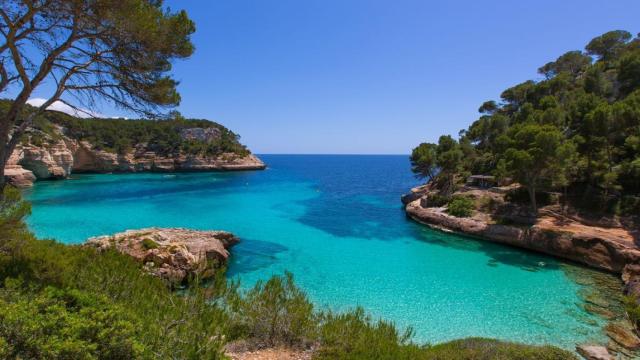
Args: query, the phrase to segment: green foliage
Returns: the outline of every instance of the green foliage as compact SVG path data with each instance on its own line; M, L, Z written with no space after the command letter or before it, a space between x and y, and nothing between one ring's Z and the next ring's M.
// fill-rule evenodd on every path
M370 317L366 315L362 308L358 308L352 311L340 314L329 313L325 314L320 330L322 345L316 358L321 360L326 359L415 359L420 358L422 348L409 342L413 333L410 328L400 334L393 324L382 320L373 322Z
M326 314L321 329L321 346L315 358L322 360L367 360L371 359L386 360L519 360L577 360L577 357L570 352L550 346L534 346L489 339L473 338L457 340L433 346L421 346L411 342L412 330L408 329L400 333L393 324L382 320L374 321L361 309L357 309L343 314Z
M10 239L16 231L22 232L26 230L25 222L22 220L31 213L31 207L29 203L22 201L20 191L10 186L5 186L0 197L0 234L8 234Z
M467 217L471 216L475 208L475 204L473 200L468 197L464 196L454 196L447 205L447 213L454 216L459 217Z
M427 206L430 207L440 207L445 205L448 204L451 199L451 197L438 193L432 193L428 195L427 202Z
M420 178L433 179L436 173L437 166L436 151L437 147L435 144L423 143L413 149L410 159L412 167L412 172L416 174L416 176Z
M239 136L220 124L205 120L191 119L185 119L178 115L166 120L137 120L115 119L84 119L72 117L61 113L48 112L47 116L51 121L64 127L68 136L76 139L89 141L98 149L123 154L136 148L136 146L143 145L145 150L168 156L183 153L196 155L215 156L224 153L233 153L243 156L250 153L239 141ZM213 128L219 130L219 137L208 142L184 139L180 136L180 130L189 128Z
M552 191L572 194L567 200L572 206L579 206L586 197L601 198L608 204L607 211L618 211L622 215L634 215L632 200L640 195L640 37L633 38L627 31L612 31L595 38L586 47L586 51L570 51L541 67L539 71L546 79L537 82L529 80L505 90L501 95L501 102L487 101L479 109L481 116L461 133L456 147L455 140L444 137L435 148L436 156L416 156L416 160L425 159L420 167L412 163L415 172L424 173L425 168L439 171L432 181L441 190L468 174L492 174L500 179L513 179L526 187L533 211L537 208L536 197L539 192ZM422 145L414 151L416 155L422 155L428 149ZM565 190L569 188L582 189L583 193Z
M131 359L146 357L151 353L136 338L136 333L142 330L142 324L121 307L111 303L103 296L98 296L77 290L63 290L51 287L47 287L36 293L13 294L21 290L10 287L0 293L0 336L6 344L5 351L6 358L53 359Z
M457 174L463 170L462 167L464 154L462 146L450 136L441 136L437 144L423 143L414 149L411 156L412 170L418 177L431 179L438 184L441 191L446 195L453 193L458 179Z
M271 346L280 345L298 346L313 341L316 337L316 328L317 320L312 305L305 294L294 283L292 274L287 272L284 276L274 276L266 282L259 281L238 304L236 323L240 334L260 343Z
M150 239L146 238L142 240L141 244L143 248L147 250L154 249L158 248L159 246L156 242Z
M536 346L520 344L490 339L478 338L469 338L449 342L431 347L428 351L427 359L436 359L443 360L447 359L500 360L578 360L577 356L567 351L550 346Z
M614 30L606 33L593 39L586 46L587 54L597 56L604 60L609 61L611 60L622 51L627 43L632 37L631 33L623 30Z

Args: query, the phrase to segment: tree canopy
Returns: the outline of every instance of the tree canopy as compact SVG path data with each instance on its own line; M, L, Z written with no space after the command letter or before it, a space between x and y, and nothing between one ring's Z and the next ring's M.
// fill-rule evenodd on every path
M163 6L162 0L8 0L0 2L0 95L12 90L17 93L0 124L0 171L17 142L20 135L30 123L32 119L57 100L77 109L91 108L104 100L126 110L147 114L179 104L180 97L176 89L177 81L170 76L171 60L190 56L194 49L189 37L196 28L184 11L173 12ZM45 81L54 84L53 90L36 112L24 113L26 102Z
M481 117L460 133L457 143L464 156L453 158L446 166L456 173L488 174L515 179L529 190L532 207L536 208L535 193L570 187L575 198L599 199L613 206L612 210L629 213L640 210L640 37L634 37L626 31L615 30L594 38L586 47L585 51L571 50L537 70L544 78L538 81L529 80L504 90L499 101L491 100L483 103L479 110ZM417 174L426 175L425 169L431 174L440 171L434 179L437 184L446 167L424 154L425 149L441 146L437 144L422 144L413 151L412 168Z

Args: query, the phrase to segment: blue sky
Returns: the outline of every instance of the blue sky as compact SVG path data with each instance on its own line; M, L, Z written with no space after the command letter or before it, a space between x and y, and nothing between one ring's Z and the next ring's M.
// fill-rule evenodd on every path
M186 116L215 120L241 134L243 142L257 153L325 153L408 154L412 147L423 141L434 141L442 134L456 134L477 118L477 109L483 101L498 98L503 89L528 79L539 79L535 69L569 50L582 49L590 39L608 30L625 29L635 34L640 31L640 2L636 0L475 1L361 0L245 0L185 1L171 0L166 3L174 9L185 8L196 23L197 31L193 38L197 50L190 59L175 63L174 71L181 84L182 103L178 110ZM101 109L104 114L117 115L116 111Z

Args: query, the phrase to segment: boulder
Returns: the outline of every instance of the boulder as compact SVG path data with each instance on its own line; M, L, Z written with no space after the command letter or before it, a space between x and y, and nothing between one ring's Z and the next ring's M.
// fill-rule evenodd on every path
M631 350L636 350L640 349L640 339L629 329L624 324L618 323L609 323L605 328L606 333L609 338L618 344L626 349Z
M171 284L180 284L192 276L197 276L203 279L213 276L215 268L225 264L230 255L228 249L239 241L233 234L222 231L202 231L179 228L148 228L137 230L130 230L112 235L94 237L87 240L86 245L102 250L113 248L122 253L129 255L143 264L146 271L165 280Z
M31 171L27 170L22 167L18 165L8 165L4 171L4 175L8 183L12 184L13 186L22 188L27 187L31 187L36 179L36 176Z
M613 359L606 347L597 345L591 345L584 344L576 346L576 350L584 359L589 360L611 360Z

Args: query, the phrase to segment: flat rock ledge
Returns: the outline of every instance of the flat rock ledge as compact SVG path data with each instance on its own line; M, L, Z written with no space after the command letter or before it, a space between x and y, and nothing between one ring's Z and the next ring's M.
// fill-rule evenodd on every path
M239 242L238 238L229 232L219 231L203 231L180 228L146 228L137 230L130 230L112 235L93 237L86 241L86 246L92 246L102 251L113 248L122 253L130 256L143 264L146 271L161 278L172 285L177 285L194 276L205 279L213 276L217 267L225 264L230 255L228 249Z

